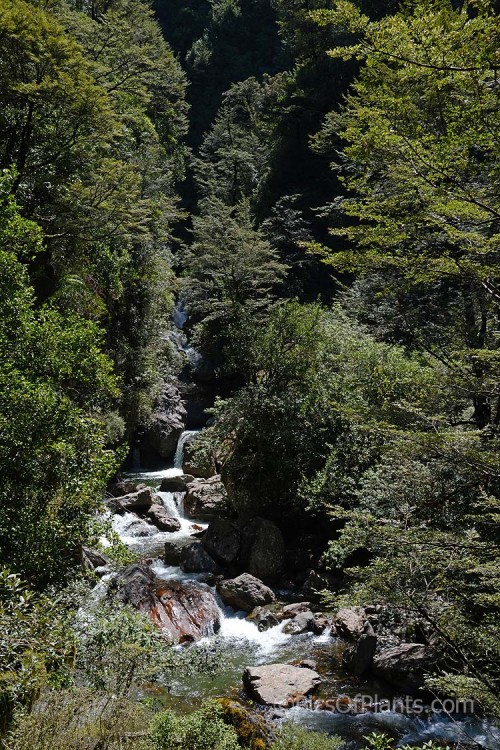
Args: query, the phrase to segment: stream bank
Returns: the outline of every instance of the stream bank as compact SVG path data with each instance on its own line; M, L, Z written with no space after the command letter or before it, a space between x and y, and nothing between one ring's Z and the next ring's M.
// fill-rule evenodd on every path
M210 621L207 628L202 622L198 633L189 631L183 639L188 648L210 647L220 655L215 674L200 675L175 682L161 696L162 703L181 711L193 710L209 697L228 697L235 698L275 721L295 721L309 728L342 736L352 750L360 747L364 737L371 732L385 732L397 738L399 745L421 743L433 739L457 743L461 747L494 750L500 746L500 733L497 726L477 717L440 713L420 714L404 709L404 693L371 675L355 676L344 668L344 655L348 644L337 619L337 633L332 630L332 613L321 613L328 621L322 632L316 633L310 628L294 633L290 625L291 619L280 617L265 622L244 610L229 606L221 597L221 576L204 570L186 570L186 564L173 564L171 556L171 548L200 547L200 539L213 524L208 518L187 517L185 508L186 490L164 491L161 486L180 488L187 478L183 470L183 450L195 432L186 430L179 438L173 466L156 471L131 472L126 475L124 489L146 486L155 502L160 504L168 516L176 520L176 531L159 530L140 509L117 509L117 497L109 504L113 528L142 565L150 571L151 581L160 588L160 596L165 596L165 588L192 592L186 608L194 606L192 596L209 596L215 603L216 612L209 608ZM293 664L316 670L322 681L311 694L291 701L291 708L253 704L241 681L246 668L275 664ZM304 607L299 602L305 598L300 592L274 587L275 600L267 609L271 614L285 611L289 603L296 603L296 617L303 613ZM377 710L376 701L387 701L392 710ZM342 627L357 627L350 612ZM369 705L362 705L362 696L375 696ZM335 710L324 710L332 699L337 700ZM120 501L129 502L133 493L128 492ZM165 561L165 550L170 551L169 563ZM171 591L166 598L170 603Z

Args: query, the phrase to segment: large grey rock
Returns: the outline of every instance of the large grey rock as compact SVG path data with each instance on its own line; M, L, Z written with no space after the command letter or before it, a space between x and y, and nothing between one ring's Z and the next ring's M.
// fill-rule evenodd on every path
M172 459L175 453L179 437L185 428L186 413L179 390L173 384L165 384L154 403L152 415L141 438L140 447L141 458L147 462L151 460L155 455L167 460Z
M235 561L239 553L241 540L241 531L234 523L227 519L221 518L216 518L211 522L203 536L202 544L210 555L216 560L223 565L228 565Z
M289 634L295 635L313 630L314 620L314 615L312 611L304 611L298 613L284 625L283 631Z
M214 596L206 586L190 582L164 581L157 578L148 566L141 564L133 564L123 569L113 582L113 587L117 589L120 599L125 603L130 605L149 616L153 623L163 630L174 642L190 642L212 634L220 629L220 615Z
M283 619L290 619L295 617L298 613L310 611L310 602L296 602L298 603L293 603L283 606L281 611Z
M157 534L158 531L156 527L137 517L136 517L124 528L123 532L125 536L137 538L143 538L152 537Z
M250 574L244 573L236 578L224 580L218 584L217 589L219 594L225 603L238 610L243 610L249 612L256 607L265 605L275 601L275 597L274 592L261 581Z
M186 490L187 484L194 481L195 477L192 475L186 474L182 474L182 475L170 477L164 477L161 482L160 489L161 492L170 492L174 493L179 492L185 492Z
M364 630L352 652L351 656L347 664L348 668L357 676L361 676L368 672L371 668L377 645L377 637L370 623L366 621Z
M181 562L182 552L183 548L192 544L194 540L188 537L179 539L171 540L166 541L164 547L164 560L167 565L179 566Z
M125 495L112 501L113 509L116 512L124 511L135 512L146 512L151 506L153 502L153 490L149 487L141 485L136 492Z
M84 568L91 571L95 571L95 570L109 565L111 561L106 555L99 551L82 545L82 563Z
M366 615L365 610L361 607L346 607L339 610L334 617L332 630L332 634L336 635L340 637L352 640L359 638L363 632L366 619Z
M186 494L184 500L184 510L187 517L204 520L211 520L217 516L223 515L227 507L227 494L218 474L208 479L198 479L188 484L186 488Z
M181 526L179 519L171 516L163 506L157 503L153 503L146 514L150 520L156 527L162 531L170 532L174 532L179 530Z
M403 643L396 646L383 650L374 657L372 669L373 673L399 688L409 693L413 693L423 686L425 673L431 669L433 665L432 655L426 645L415 643Z
M254 518L243 528L240 558L242 566L247 571L258 578L274 580L281 575L284 566L285 558L285 546L282 534L278 527L271 521L261 518Z
M265 607L257 607L248 615L247 620L253 621L260 633L279 624L279 620L275 613Z
M195 541L184 547L181 552L181 560L180 567L186 572L195 573L208 572L216 575L222 572L221 567L207 552L200 541Z
M139 485L135 482L131 480L120 480L109 485L108 490L109 494L114 497L121 497L125 495L131 494L137 491L141 486L143 487L145 485Z
M318 673L312 669L292 666L285 664L273 664L254 667L246 667L243 676L243 684L248 694L255 700L264 705L283 707L291 706L310 693L320 684L321 679Z

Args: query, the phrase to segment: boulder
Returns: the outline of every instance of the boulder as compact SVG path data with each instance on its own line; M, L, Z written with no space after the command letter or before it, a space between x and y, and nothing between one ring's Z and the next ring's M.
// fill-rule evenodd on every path
M361 676L370 670L377 645L377 637L370 623L366 622L363 634L360 637L356 645L347 656L345 663L348 669L356 675Z
M207 572L217 574L221 573L221 567L207 552L200 541L194 541L188 545L183 547L181 551L181 558L180 567L186 572L196 573Z
M110 495L117 498L126 495L131 494L137 491L140 487L145 485L137 485L134 481L130 480L120 480L109 485L108 490Z
M152 415L141 437L139 449L142 461L147 464L152 462L158 457L168 460L172 459L175 453L179 437L185 428L186 413L179 390L171 384L166 384L154 402Z
M260 633L279 624L279 619L271 610L264 607L257 607L248 615L247 619L254 622Z
M295 617L298 613L303 612L310 611L310 602L297 602L299 603L294 603L283 606L281 613L283 619L290 619Z
M171 516L163 506L157 503L153 503L147 512L147 515L150 520L156 527L162 531L170 532L174 532L179 530L181 526L179 519Z
M182 475L170 477L164 477L161 482L160 489L161 492L170 492L174 493L179 492L185 492L188 484L194 481L195 477L189 474L182 474Z
M183 548L192 544L194 542L190 537L166 541L164 547L164 560L167 565L179 566L181 562L182 552Z
M137 538L145 538L154 536L159 531L156 527L137 517L132 519L123 530L125 536Z
M187 517L204 520L210 520L223 513L227 505L227 494L218 474L208 479L198 479L188 484L186 488L186 494L184 500L184 510Z
M314 621L312 625L312 630L315 634L319 635L325 631L329 626L330 622L327 616L322 613L314 613Z
M332 629L332 634L344 638L351 640L357 639L363 633L366 616L365 610L361 607L347 607L339 610L334 617Z
M414 693L422 687L425 673L432 668L434 661L428 647L418 643L402 643L397 646L385 649L377 654L373 659L372 673L408 693Z
M283 632L294 635L313 630L314 618L314 614L310 611L304 611L296 614L296 616L288 621L283 628Z
M216 518L211 522L203 536L203 545L212 558L213 558L223 565L228 565L235 561L239 553L241 538L241 533L239 528L231 521L223 518Z
M133 564L123 569L113 582L113 586L117 589L120 600L149 615L150 619L176 642L187 642L194 641L218 631L220 627L220 615L214 596L207 587L190 582L185 583L174 581L166 582L156 577L149 567L143 564Z
M285 707L293 705L316 688L321 683L321 678L317 672L306 667L297 667L285 664L273 664L254 667L246 667L243 676L243 684L247 693L255 700L263 705Z
M256 607L271 603L275 601L275 596L272 590L266 586L263 582L251 575L244 573L236 578L224 580L218 584L217 590L223 601L227 604L238 610L251 611Z
M140 485L137 491L123 496L117 499L117 504L123 511L138 512L146 512L151 506L153 502L153 492L152 488Z
M281 531L273 522L262 518L254 518L243 528L240 558L242 567L252 575L265 580L278 578L283 570L285 559L285 545Z
M82 545L82 563L84 568L91 571L95 571L95 570L109 565L111 561L106 555L99 551Z

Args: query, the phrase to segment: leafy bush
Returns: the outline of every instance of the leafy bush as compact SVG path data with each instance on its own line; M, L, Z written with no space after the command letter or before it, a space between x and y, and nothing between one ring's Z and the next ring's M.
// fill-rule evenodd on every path
M154 750L169 750L173 747L183 750L237 750L239 746L235 730L223 721L223 709L217 701L208 701L202 708L187 716L177 716L173 711L164 711L154 718L151 731L151 739Z
M340 750L343 744L341 739L337 737L332 737L318 732L310 731L301 727L296 724L285 724L275 740L271 745L269 750Z

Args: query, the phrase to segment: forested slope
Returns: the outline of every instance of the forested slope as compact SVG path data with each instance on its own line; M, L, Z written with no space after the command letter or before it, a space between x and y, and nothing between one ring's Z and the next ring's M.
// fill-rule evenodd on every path
M123 716L132 747L166 750L174 735L189 749L236 748L236 736L217 706L209 705L188 719L152 712L133 698L137 684L210 669L208 655L182 658L128 608L98 611L84 648L77 612L96 578L81 571L82 550L110 538L112 570L134 561L103 515L103 499L110 482L138 456L144 462L170 462L182 427L205 427L191 449L193 462L216 469L229 498L231 524L262 518L280 527L289 559L307 551L310 568L290 565L280 580L330 606L383 606L394 628L436 654L421 686L434 695L471 699L481 714L499 715L500 329L499 16L489 3L416 2L320 0L156 0L152 6L142 0L0 0L0 582L0 731L9 750L26 749L40 696L89 717L96 748L121 748ZM50 750L87 747L75 727ZM296 746L278 738L273 750L302 750L315 740L299 734ZM180 343L173 313L187 317ZM106 730L92 721L103 706ZM209 713L214 712L213 735L204 734ZM108 697L117 693L124 701L119 710Z

